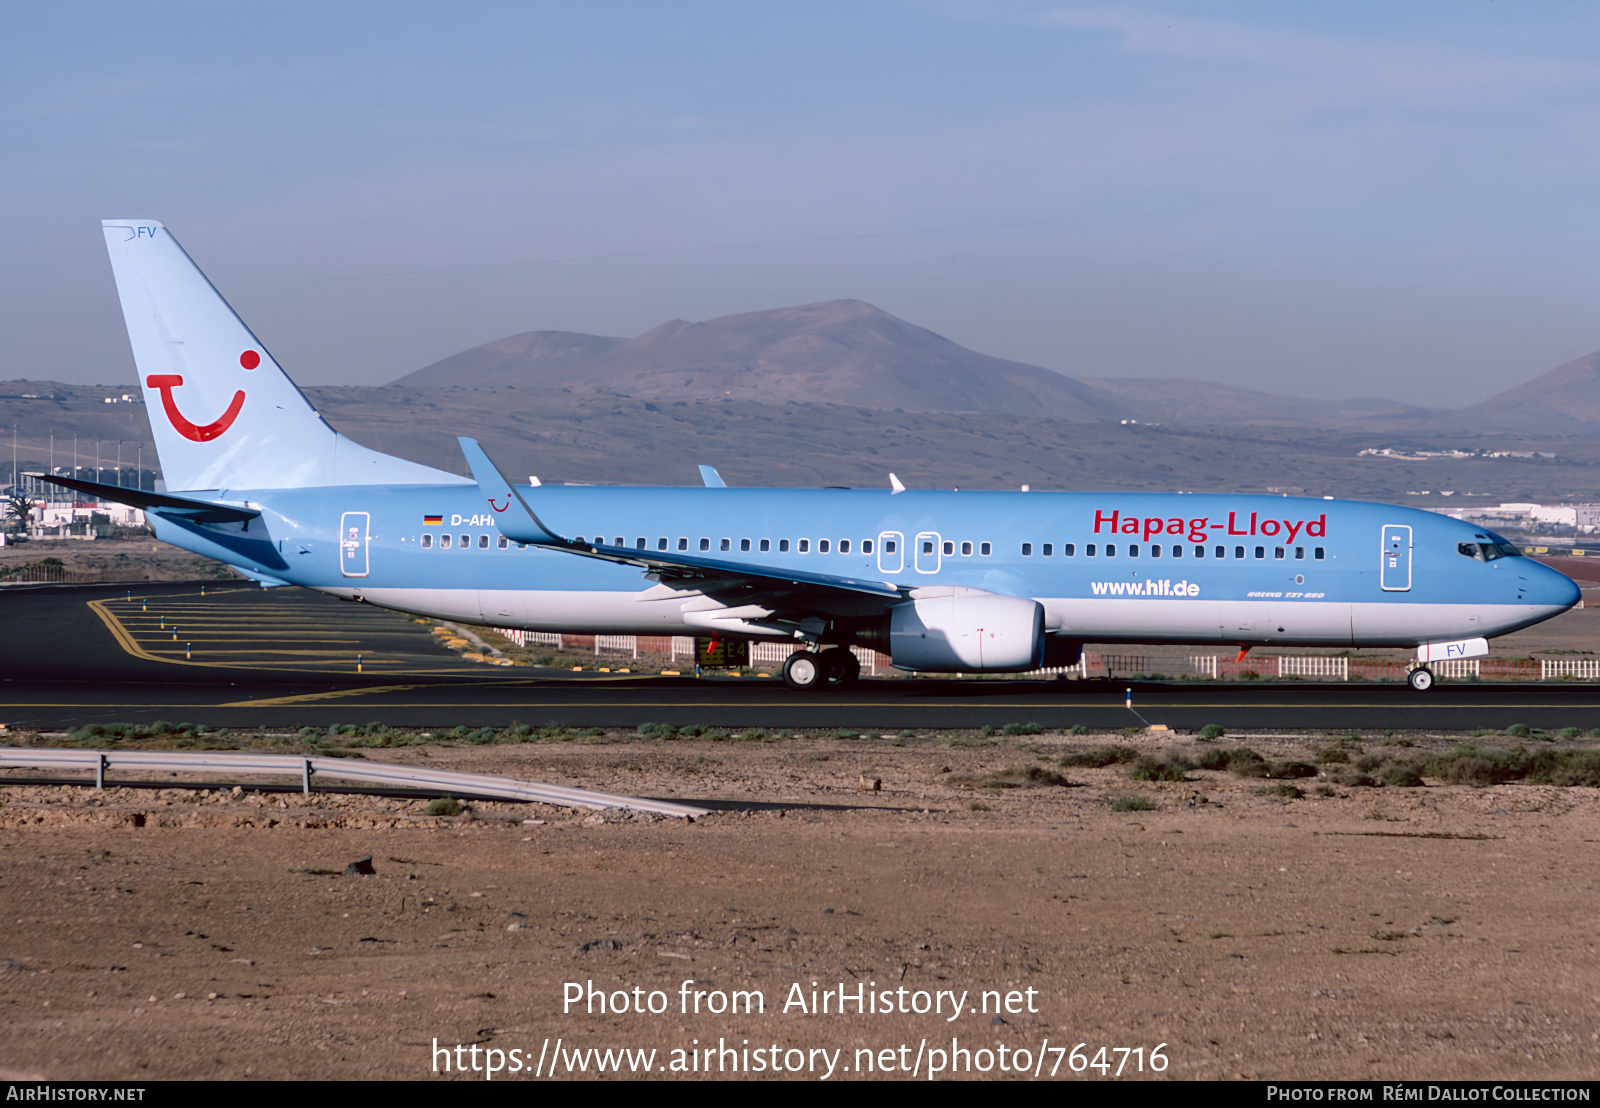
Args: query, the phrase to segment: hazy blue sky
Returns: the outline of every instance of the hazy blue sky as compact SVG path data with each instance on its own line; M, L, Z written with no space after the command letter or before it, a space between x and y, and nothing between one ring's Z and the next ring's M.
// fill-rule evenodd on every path
M381 383L479 342L539 328L629 336L671 318L697 319L840 297L859 298L978 350L1085 376L1188 376L1295 394L1465 405L1600 347L1600 4L1584 2L1150 2L1081 7L999 2L552 3L20 2L9 5L0 51L0 185L8 226L0 252L0 376L125 383L134 376L97 221L106 216L163 219L282 363L303 383Z

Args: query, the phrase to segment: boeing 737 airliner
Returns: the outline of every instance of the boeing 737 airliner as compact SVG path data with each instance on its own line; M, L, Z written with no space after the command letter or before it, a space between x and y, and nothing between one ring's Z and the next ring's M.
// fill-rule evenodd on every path
M1015 672L1075 662L1084 642L1417 647L1409 680L1419 691L1433 684L1428 661L1487 653L1487 639L1557 616L1579 600L1578 587L1488 530L1419 510L1373 503L1252 496L1061 492L942 492L731 488L560 487L509 482L474 440L460 439L473 480L365 449L330 428L160 222L123 218L102 224L167 489L152 494L56 477L58 484L143 508L157 538L230 564L264 585L293 584L410 613L529 630L707 636L799 642L783 673L795 689L850 681L859 672L848 645L876 647L907 671Z

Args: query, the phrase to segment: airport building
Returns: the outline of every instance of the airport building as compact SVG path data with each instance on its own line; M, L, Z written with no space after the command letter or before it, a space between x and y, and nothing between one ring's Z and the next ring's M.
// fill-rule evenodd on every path
M1511 502L1497 505L1445 510L1440 513L1464 521L1481 523L1492 528L1512 528L1526 530L1570 531L1582 534L1593 534L1600 528L1600 504L1546 504Z

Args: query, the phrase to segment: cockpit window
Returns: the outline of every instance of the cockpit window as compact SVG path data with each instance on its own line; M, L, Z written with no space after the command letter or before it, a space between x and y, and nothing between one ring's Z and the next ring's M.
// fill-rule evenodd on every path
M1522 557L1521 551L1511 543L1467 543L1458 543L1458 554L1487 562L1506 557Z

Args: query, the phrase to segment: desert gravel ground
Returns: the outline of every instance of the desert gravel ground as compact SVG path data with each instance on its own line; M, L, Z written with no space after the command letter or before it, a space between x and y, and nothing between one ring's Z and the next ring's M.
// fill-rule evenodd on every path
M187 779L163 790L12 785L0 795L0 1077L126 1080L200 1078L428 1079L499 1056L502 1080L527 1079L560 1039L564 1067L588 1048L654 1048L651 1077L706 1064L710 1045L712 1075L770 1077L772 1065L839 1080L930 1065L941 1049L960 1077L1021 1066L1081 1081L1064 1058L1073 1048L1144 1078L1579 1079L1600 1073L1596 789L1527 785L1372 788L1301 779L1302 799L1270 795L1277 783L1194 769L1184 783L1133 782L1121 768L1059 769L1061 754L1110 742L1199 751L1192 735L990 736L926 733L896 739L801 735L777 741L644 740L622 733L564 742L364 749L366 757L703 802L721 809L697 822L476 801L457 817L427 817L424 801L206 788ZM944 1013L838 1011L838 995L865 984L891 1007L940 1001ZM1274 759L1305 758L1322 737L1228 736ZM592 987L665 1012L602 1012L563 999ZM709 1012L735 991L762 993L763 1013ZM951 1014L946 990L1006 1010ZM797 1008L795 985L810 1009L813 990L833 998L825 1014ZM346 864L371 855L374 875L343 875ZM1152 811L1114 811L1124 795L1154 803ZM1416 750L1456 741L1415 736Z

